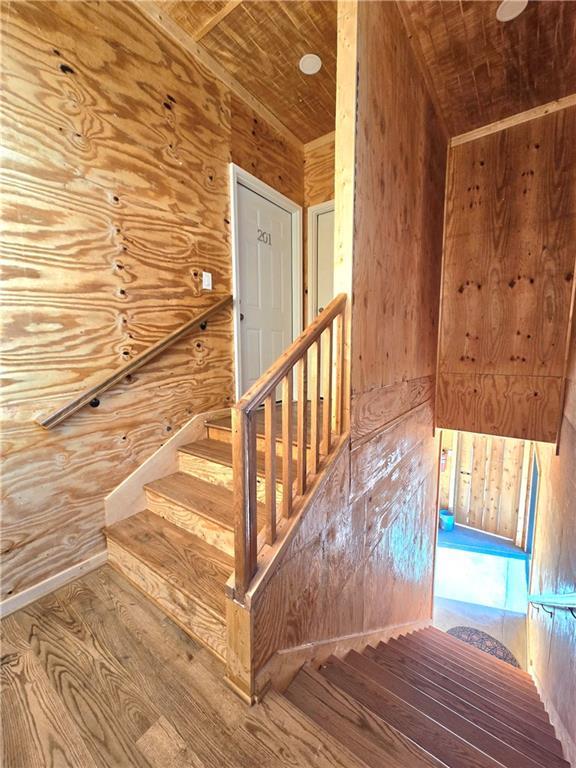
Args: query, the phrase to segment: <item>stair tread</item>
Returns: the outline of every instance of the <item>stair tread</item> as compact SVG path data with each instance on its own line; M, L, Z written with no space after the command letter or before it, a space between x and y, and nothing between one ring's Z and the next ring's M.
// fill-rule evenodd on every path
M528 673L484 651L477 648L470 644L443 631L433 627L431 627L413 634L434 638L438 642L447 644L461 652L480 664L494 670L515 678L529 687L535 688L533 681Z
M441 681L427 677L419 662L406 663L406 659L382 643L378 650L368 645L363 654L386 670L401 677L415 687L466 717L494 735L530 757L544 768L569 768L568 763L555 752L546 748L547 743L556 748L557 744L544 737L540 739L533 729L527 728L525 723L519 723L507 712L499 712L491 704L490 700L458 696L458 688L453 691L442 686Z
M444 764L439 761L343 691L332 684L317 672L308 667L303 667L283 695L316 723L342 743L371 768L408 768L441 768Z
M534 716L531 712L514 701L503 692L496 693L490 685L484 680L480 681L472 680L469 674L462 672L446 663L445 658L441 662L430 657L423 648L413 646L397 640L391 640L387 643L392 647L407 655L409 659L418 661L429 670L431 674L436 676L440 675L451 685L457 685L462 689L470 691L479 696L490 701L492 706L498 707L502 711L511 713L518 719L527 723L532 727L554 738L555 734L551 725L540 718Z
M207 438L180 447L179 451L223 465L223 466L232 467L232 445L222 441ZM262 477L265 472L265 454L261 451L256 451L257 473ZM276 462L276 467L277 479L280 480L282 476L282 457L278 456ZM295 461L293 460L293 467L295 467Z
M392 693L366 677L344 662L331 656L327 663L321 667L321 674L379 717L403 733L422 748L452 768L501 768L502 764L451 730Z
M472 661L453 654L447 656L442 648L429 642L417 633L405 638L407 644L420 649L437 664L447 664L454 669L469 676L471 680L483 685L489 685L493 693L501 697L506 697L515 702L521 707L530 709L536 717L548 723L547 715L535 688L527 689L517 686L513 678L507 679L499 675L494 675L484 668L480 668Z
M230 413L216 418L210 419L206 422L206 426L209 430L214 429L229 433L232 431L232 415ZM274 418L276 430L276 439L278 443L282 440L282 405L279 401L274 410ZM256 431L258 437L264 437L265 433L264 418L264 409L261 408L256 411L255 417ZM293 443L296 446L297 408L297 402L294 400L292 408L292 418L294 434ZM307 408L308 413L307 430L307 445L310 446L310 425L311 403L308 401ZM323 402L321 399L319 405L320 418L322 418L323 406Z
M184 472L178 472L146 484L145 488L156 493L173 502L217 523L227 530L234 530L233 492L227 487L209 483Z
M165 580L221 617L225 616L225 585L234 568L234 563L231 557L197 537L148 510L144 510L105 529L105 533L107 537L139 559Z
M469 712L465 713L442 701L438 697L398 675L392 670L381 666L364 654L351 651L345 657L345 662L372 681L444 726L484 752L507 768L536 768L537 763L529 756L495 735L483 724L479 724L469 717Z

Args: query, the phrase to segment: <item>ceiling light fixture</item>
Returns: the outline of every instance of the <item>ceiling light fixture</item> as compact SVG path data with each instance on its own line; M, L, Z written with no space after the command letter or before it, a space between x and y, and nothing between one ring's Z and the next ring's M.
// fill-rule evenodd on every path
M302 72L307 75L312 75L317 74L320 70L322 66L322 60L318 55L314 54L306 54L300 59L299 63L299 67Z
M503 22L511 21L520 15L526 8L528 4L528 0L503 0L497 8L496 15L498 21Z

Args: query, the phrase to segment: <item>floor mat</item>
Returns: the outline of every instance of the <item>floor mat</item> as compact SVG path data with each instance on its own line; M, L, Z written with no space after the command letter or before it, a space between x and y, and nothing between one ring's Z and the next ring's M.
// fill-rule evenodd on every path
M462 626L457 626L448 630L447 633L460 640L509 664L520 669L520 665L512 653L501 642L484 631L470 627Z

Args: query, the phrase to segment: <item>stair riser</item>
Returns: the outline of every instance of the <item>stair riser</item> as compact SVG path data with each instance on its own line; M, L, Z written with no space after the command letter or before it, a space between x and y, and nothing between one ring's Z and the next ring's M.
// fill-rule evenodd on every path
M227 652L226 624L204 606L165 581L143 563L114 541L108 539L108 548L109 562L152 600L189 635L206 647L220 659L225 660Z
M518 669L508 664L509 669L503 668L499 665L493 663L492 657L485 653L478 651L481 655L478 659L477 654L472 654L468 652L468 647L461 640L457 645L448 641L446 643L433 635L426 637L426 642L443 653L447 652L456 659L473 666L479 670L485 670L491 677L505 680L508 683L512 682L518 689L523 691L538 698L533 686L532 681L526 677L517 675Z
M470 680L479 684L490 685L494 692L499 696L506 698L522 707L530 710L534 716L547 722L548 720L544 707L534 692L522 688L518 689L515 685L514 680L506 680L498 676L491 675L482 668L477 667L472 663L454 654L446 656L443 650L421 642L415 638L410 638L407 643L421 652L437 664L450 664L461 674L467 674Z
M490 701L482 703L475 699L475 705L471 705L439 684L435 684L421 675L412 667L407 667L401 664L388 647L378 652L369 647L362 654L391 673L397 675L410 684L469 720L546 768L568 768L565 762L556 755L547 751L514 728L514 721L511 717L503 721L499 719Z
M493 702L500 711L504 713L508 711L516 718L529 724L543 733L554 737L553 727L534 716L532 713L501 695L495 695L494 689L486 682L475 682L468 674L459 672L443 663L439 664L418 650L392 640L389 645L401 653L406 653L409 658L415 658L426 667L430 668L434 674L444 676L462 688L471 692L485 700Z
M429 636L434 639L455 648L461 652L476 660L483 660L486 655L481 651L433 627L429 627L428 632ZM490 656L489 661L490 667L494 667L508 675L512 675L530 687L534 685L533 681L529 673L524 670L514 667L495 657Z
M180 452L178 461L179 463L179 471L190 474L204 481L216 485L220 485L232 490L234 486L232 468L209 460L202 457L195 456L184 452ZM265 480L261 477L257 477L256 489L257 501L265 503ZM276 482L277 492L276 491L277 504L280 504L282 499L282 486L281 482Z
M232 444L232 433L228 430L219 427L209 426L207 428L208 437L211 439L228 444ZM266 441L263 435L257 435L256 441L257 451L262 452L266 449ZM276 453L279 457L284 455L283 442L280 437L277 437L276 444ZM292 454L295 461L297 458L297 447L294 443ZM310 461L311 454L311 450L309 447L307 453L308 461Z
M234 555L234 532L226 529L216 523L173 501L146 488L147 506L151 511L187 531L199 537L211 545L232 556Z

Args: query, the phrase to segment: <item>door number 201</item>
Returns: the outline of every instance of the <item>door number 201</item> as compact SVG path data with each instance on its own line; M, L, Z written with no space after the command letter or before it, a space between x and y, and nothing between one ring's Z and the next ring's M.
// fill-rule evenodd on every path
M257 241L271 246L272 243L271 238L271 233L262 230L262 229L258 228L257 233Z

